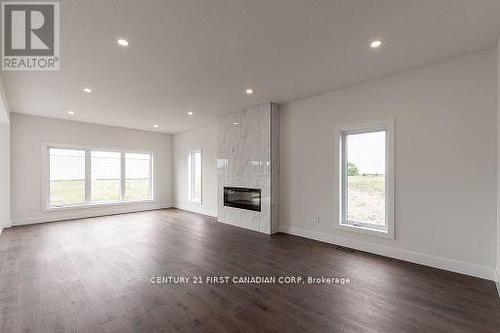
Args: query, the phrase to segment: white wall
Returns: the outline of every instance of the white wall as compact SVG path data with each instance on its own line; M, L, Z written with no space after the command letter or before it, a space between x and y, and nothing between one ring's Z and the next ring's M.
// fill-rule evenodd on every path
M497 216L496 239L496 280L500 283L500 175L500 112L500 40L499 38L497 53ZM500 285L496 285L499 289L500 294Z
M5 93L3 86L3 83L0 77L0 123L9 123L10 121L10 113Z
M0 79L0 234L3 227L9 227L11 223L10 220L10 118L9 109L5 95L1 78Z
M10 124L6 123L0 122L0 232L3 227L10 227Z
M63 120L59 120L12 113L11 118L11 132L12 208L12 224L16 225L66 219L159 208L170 207L173 201L172 192L172 135L142 131ZM65 144L95 147L152 151L154 155L154 183L155 199L153 203L143 204L126 204L112 207L76 209L53 212L42 211L42 184L43 144L54 144Z
M496 50L488 50L405 73L373 81L327 94L298 101L282 106L280 115L281 127L281 171L280 230L415 262L492 279L494 275L496 243L496 105ZM334 130L335 126L395 118L395 192L396 196L395 241L336 229L338 213L338 202L334 169L336 161ZM314 223L315 216L320 216L320 223Z
M212 216L217 216L217 177L216 160L217 138L217 125L214 123L209 125L173 135L174 169L174 182L175 206L178 208L196 212ZM187 158L189 151L202 149L202 205L194 203L188 201L188 183Z

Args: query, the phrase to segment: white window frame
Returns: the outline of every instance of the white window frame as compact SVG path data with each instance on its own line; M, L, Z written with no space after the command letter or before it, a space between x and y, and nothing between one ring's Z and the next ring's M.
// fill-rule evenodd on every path
M150 203L155 201L156 196L154 184L154 153L150 151L136 150L130 150L113 148L95 147L61 144L42 144L42 187L41 189L42 211L70 210L77 209L84 209L94 207L119 206L124 205L146 203ZM85 199L84 203L71 205L59 206L50 206L50 149L58 149L81 150L85 150ZM107 202L91 202L91 151L117 152L121 154L121 173L120 200ZM125 188L125 153L146 154L150 156L150 198L139 200L124 200Z
M192 150L188 152L187 170L188 172L188 201L197 204L201 206L203 198L203 159L202 148L198 149ZM194 186L194 180L195 174L194 170L193 157L196 153L200 153L200 183L201 181L200 188L200 199L193 198Z
M339 213L338 220L336 227L343 230L371 235L393 239L395 238L394 217L394 133L394 118L389 120L372 122L341 126L336 131L336 144L338 163L337 162L336 172L338 183L338 209ZM386 146L385 150L386 154L385 195L385 228L378 228L369 224L354 225L346 220L347 210L347 166L345 140L347 135L377 132L379 131L386 131Z

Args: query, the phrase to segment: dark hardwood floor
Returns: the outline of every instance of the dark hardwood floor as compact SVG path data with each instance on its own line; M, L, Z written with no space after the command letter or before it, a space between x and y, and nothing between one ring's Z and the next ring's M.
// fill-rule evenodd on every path
M349 252L327 244L283 234L269 236L218 223L211 218L174 209L10 228L0 235L0 332L118 332L169 331L232 332L240 331L261 332L269 331L348 332L500 332L500 301L493 282L359 252ZM152 276L225 276L333 276L350 278L350 284L319 285L302 284L152 284Z

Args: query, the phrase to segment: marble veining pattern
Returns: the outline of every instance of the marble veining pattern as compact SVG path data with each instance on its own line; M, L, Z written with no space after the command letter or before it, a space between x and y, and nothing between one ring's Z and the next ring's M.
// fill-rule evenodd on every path
M272 160L278 158L279 154L272 155L272 151L278 151L277 136L272 134L274 121L278 119L278 110L276 105L269 103L226 115L220 118L218 122L217 157L218 199L218 221L269 234L277 231L278 204L272 204L273 199L278 197L272 194L272 190L277 191L277 181L272 178L279 178L273 167ZM223 206L223 190L224 186L261 188L261 212L258 212Z

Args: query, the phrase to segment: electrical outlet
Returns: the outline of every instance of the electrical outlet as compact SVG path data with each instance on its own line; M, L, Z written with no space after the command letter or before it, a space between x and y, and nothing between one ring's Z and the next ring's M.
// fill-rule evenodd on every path
M320 222L320 216L315 216L315 220L314 218L316 224L319 224Z

